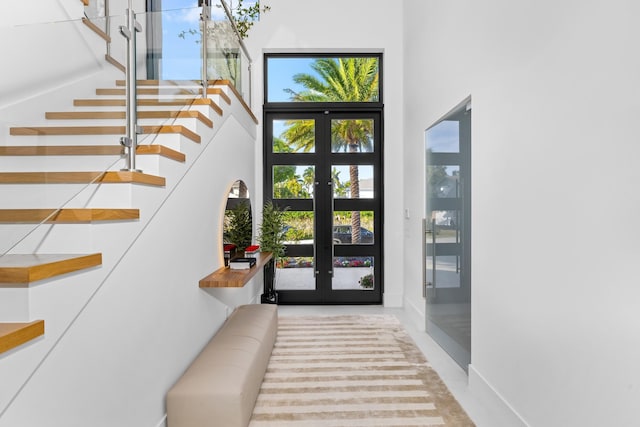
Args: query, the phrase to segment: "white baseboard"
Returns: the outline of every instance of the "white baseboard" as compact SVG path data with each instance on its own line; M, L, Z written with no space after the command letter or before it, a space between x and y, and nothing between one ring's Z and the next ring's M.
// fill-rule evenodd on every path
M383 306L387 308L401 308L403 305L403 294L387 293L385 292L383 295Z
M419 301L422 302L422 305L417 305L415 300L404 299L404 306L405 312L409 317L409 318L418 331L425 332L426 328L425 315L425 302L423 299Z
M508 403L475 368L470 363L468 373L468 387L471 392L486 408L491 410L496 420L495 427L531 427Z

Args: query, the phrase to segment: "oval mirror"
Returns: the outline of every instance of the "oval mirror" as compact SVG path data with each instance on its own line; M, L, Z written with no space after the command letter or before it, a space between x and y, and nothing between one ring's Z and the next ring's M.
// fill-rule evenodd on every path
M228 265L228 261L236 256L242 256L246 247L252 244L253 230L251 205L248 188L245 182L241 180L236 180L232 186L227 197L223 229L223 246L225 261L225 265Z

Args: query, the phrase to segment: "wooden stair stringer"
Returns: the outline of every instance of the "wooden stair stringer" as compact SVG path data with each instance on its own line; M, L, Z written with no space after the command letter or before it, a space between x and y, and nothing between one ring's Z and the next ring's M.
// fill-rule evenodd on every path
M96 34L103 39L108 43L112 42L111 41L111 37L95 24L92 21L85 17L82 17L82 22Z

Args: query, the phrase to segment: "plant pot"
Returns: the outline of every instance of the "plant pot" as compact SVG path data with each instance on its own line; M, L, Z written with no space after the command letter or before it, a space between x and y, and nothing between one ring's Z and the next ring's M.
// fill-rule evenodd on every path
M278 304L278 297L277 293L274 288L275 276L276 271L275 266L275 262L273 258L264 265L263 270L264 277L263 288L263 293L261 297L261 303L266 304Z

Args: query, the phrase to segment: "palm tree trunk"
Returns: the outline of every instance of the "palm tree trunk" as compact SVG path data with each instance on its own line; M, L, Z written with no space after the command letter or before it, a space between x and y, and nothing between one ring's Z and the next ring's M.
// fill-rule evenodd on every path
M361 243L361 226L360 211L351 211L351 222L352 244L357 244ZM350 179L350 186L351 198L354 199L359 198L359 171L357 165L349 165ZM349 143L349 152L357 152L358 148L358 143Z

